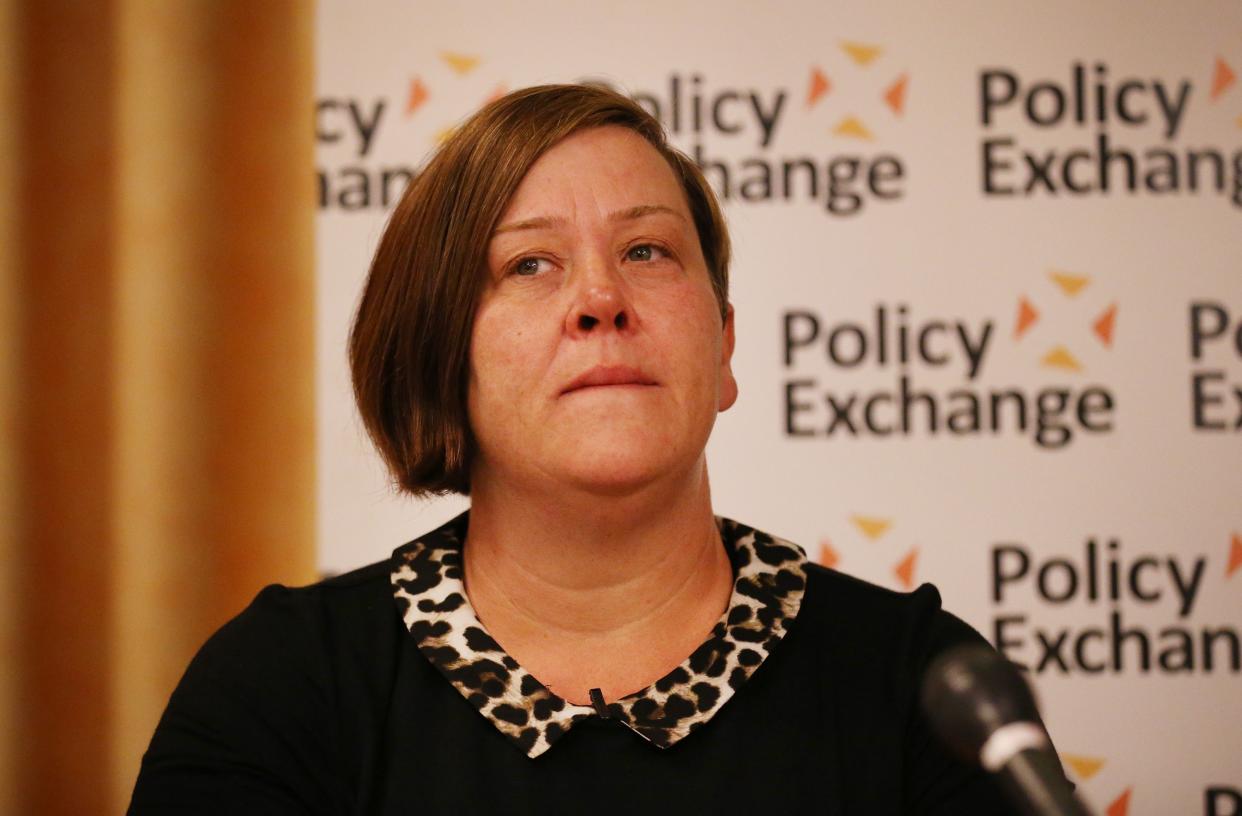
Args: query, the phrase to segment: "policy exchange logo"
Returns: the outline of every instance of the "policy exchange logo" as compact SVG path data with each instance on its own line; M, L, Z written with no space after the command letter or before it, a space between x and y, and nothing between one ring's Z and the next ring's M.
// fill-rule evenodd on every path
M1093 305L1090 293L1084 294L1091 286L1091 276L1060 270L1049 270L1046 280L1053 285L1040 287L1036 294L1024 293L1019 296L1013 334L1016 341L1027 346L1038 345L1038 363L1043 368L1078 373L1084 370L1083 355L1098 349L1108 350L1112 348L1118 310L1117 301ZM1057 328L1062 332L1068 327L1077 338L1067 344L1059 334L1050 336L1043 332L1041 324L1046 323L1045 314L1054 309L1057 313L1070 312L1072 323L1067 327L1063 319ZM1082 330L1089 327L1089 336Z
M822 61L811 66L807 86L805 107L816 119L826 116L831 125L828 132L836 138L866 142L875 141L878 133L904 116L910 77L906 70L894 71L883 66L884 48L879 45L847 41L840 44L840 52L846 59L833 61L831 69L825 70L822 66L830 63ZM839 85L843 85L851 92L841 95Z
M1201 63L1183 76L1152 76L1147 70L1095 58L1073 59L1049 79L1014 66L988 66L979 70L977 97L979 101L981 191L989 198L1148 196L1174 197L1216 194L1242 209L1242 152L1229 132L1242 127L1242 113L1235 90L1237 75L1231 62L1219 54L1212 63ZM1064 134L1065 144L1050 148L1047 143L1052 135ZM1196 123L1201 132L1192 134L1191 123Z
M1080 602L1089 610L1103 606L1110 614L1095 620L1088 610L1070 627L1044 626L1045 615L1026 610L1004 609L994 618L993 643L1007 657L1037 675L1049 670L1063 675L1104 673L1173 676L1240 672L1238 628L1230 622L1203 621L1204 613L1194 614L1207 596L1219 597L1234 591L1242 565L1242 536L1236 530L1210 545L1208 551L1196 554L1183 545L1169 552L1128 552L1119 538L1111 537L1105 542L1092 537L1085 541L1080 560L1070 551L1040 555L1022 543L1008 542L992 547L992 599L1000 606L1014 586L1026 584L1037 603L1055 605ZM1129 771L1111 764L1105 756L1071 753L1060 755L1081 790L1108 790L1107 816L1127 816L1132 796L1137 803L1144 799L1140 786L1128 784ZM1201 800L1205 816L1223 816L1240 812L1242 791L1236 784L1218 780L1204 786ZM1162 606L1171 617L1156 624L1150 615ZM1142 607L1148 613L1132 620L1127 613Z
M1115 403L1112 389L1099 381L1083 382L1086 374L1094 378L1111 353L1118 328L1119 307L1084 274L1051 269L1046 277L1019 294L1012 324L1008 317L929 313L904 302L879 302L868 311L848 316L804 306L783 312L783 428L785 436L798 439L852 439L896 440L909 438L1029 436L1038 450L1061 450L1081 436L1112 432ZM877 372L888 374L893 383L875 387ZM1015 364L1028 372L1015 384L1013 376Z

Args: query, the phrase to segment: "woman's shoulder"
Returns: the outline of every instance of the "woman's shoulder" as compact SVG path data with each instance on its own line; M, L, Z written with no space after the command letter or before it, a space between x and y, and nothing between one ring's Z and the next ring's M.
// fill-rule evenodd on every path
M815 609L827 613L849 610L853 616L865 612L885 617L930 614L941 609L941 599L938 589L930 583L924 583L911 592L897 591L846 573L808 561L804 568L807 580L807 594Z
M220 648L237 648L256 641L264 647L272 637L291 647L298 644L305 645L310 638L331 640L336 635L356 636L358 627L365 629L382 619L395 617L389 577L390 561L383 560L303 586L269 585L260 590L248 606L217 631L204 647L205 653Z
M906 663L917 673L937 654L961 644L987 645L985 638L969 624L943 607L940 592L933 584L925 583L910 592L897 591L830 568L808 562L806 566L807 590L797 621L800 627L816 632L847 648L865 650L864 653L883 654Z
M347 747L361 744L357 723L375 719L359 715L379 700L396 659L399 621L388 581L388 562L378 562L304 587L269 586L260 591L251 603L207 640L191 662L170 699L146 754L133 796L131 812L214 813L223 790L239 801L265 808L248 812L341 812L351 799L350 772L357 759Z
M341 692L339 666L364 653L372 663L391 650L399 620L391 592L388 561L381 561L304 586L269 585L258 592L249 605L215 632L194 656L172 700L174 704L186 698L197 699L209 691L270 696L282 706L302 702L315 709L332 704Z

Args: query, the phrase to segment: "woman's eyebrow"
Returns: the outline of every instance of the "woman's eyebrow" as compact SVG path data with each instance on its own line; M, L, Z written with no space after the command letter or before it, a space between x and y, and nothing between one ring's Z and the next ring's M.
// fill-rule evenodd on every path
M547 229L567 223L566 218L544 216L524 220L498 226L493 232L493 236L509 232L539 229Z
M609 221L618 221L633 220L650 215L659 214L669 214L685 221L683 214L674 209L663 205L655 205L645 204L612 213L609 217Z
M607 219L614 222L634 220L651 215L664 214L672 215L685 221L683 214L674 209L665 205L644 204L612 212ZM511 232L540 229L548 229L566 224L568 220L562 217L542 216L504 224L497 227L492 234L494 236Z

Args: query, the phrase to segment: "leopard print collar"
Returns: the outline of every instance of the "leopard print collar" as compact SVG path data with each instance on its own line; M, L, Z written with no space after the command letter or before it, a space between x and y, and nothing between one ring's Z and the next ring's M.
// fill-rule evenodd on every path
M710 720L761 664L780 640L799 610L805 586L805 554L798 546L721 517L716 519L736 577L729 606L708 637L682 664L647 688L600 708L571 704L551 692L507 654L482 626L464 592L461 549L469 513L394 551L390 576L394 595L407 628L428 660L502 733L531 758L541 755L577 721L596 715L616 719L657 747L667 748Z

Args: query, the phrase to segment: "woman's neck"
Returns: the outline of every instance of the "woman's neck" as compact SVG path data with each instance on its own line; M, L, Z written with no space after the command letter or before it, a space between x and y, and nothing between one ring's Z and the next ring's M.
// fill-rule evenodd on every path
M705 468L680 489L643 490L624 497L599 497L554 493L535 501L486 489L474 493L465 549L465 580L470 601L491 635L527 670L557 694L574 703L587 704L589 689L599 687L608 701L642 689L678 665L704 640L730 601L733 573L713 518Z

